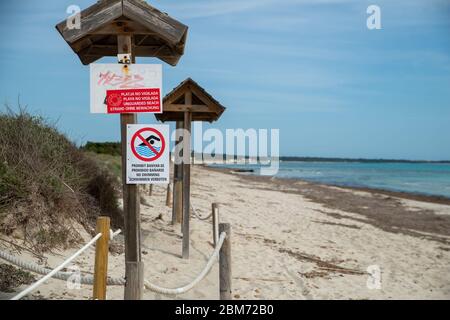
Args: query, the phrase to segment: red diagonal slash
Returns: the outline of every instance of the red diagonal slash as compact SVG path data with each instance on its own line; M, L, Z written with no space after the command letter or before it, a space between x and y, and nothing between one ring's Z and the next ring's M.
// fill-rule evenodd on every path
M145 145L151 149L155 154L156 155L158 155L158 153L156 149L148 143L149 142L145 139L139 134L137 136L143 141Z

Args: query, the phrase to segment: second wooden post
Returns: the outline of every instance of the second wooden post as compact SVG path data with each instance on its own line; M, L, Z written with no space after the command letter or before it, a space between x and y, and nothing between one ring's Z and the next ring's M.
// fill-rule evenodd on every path
M109 249L110 227L110 218L102 216L97 218L96 233L100 233L103 235L96 241L95 254L94 279L93 292L93 300L105 300L106 298L107 277L108 265L108 253Z
M191 129L191 122L192 116L190 112L184 112L184 125L183 148L183 191L182 189L183 197L183 212L182 231L183 235L182 248L182 255L183 259L189 259L189 248L190 244L189 242L190 228L189 224L190 220L190 169L191 139L190 135ZM186 104L191 104L192 98L191 92L188 91L186 94Z
M218 243L219 235L219 206L217 203L213 203L212 206L212 217L213 235L213 239L214 247L216 247Z
M179 152L180 144L182 140L181 130L183 129L184 125L183 121L176 121L176 145L174 157L174 162L173 185L172 220L172 224L180 223L182 220L182 177L183 167L181 162L182 160Z
M223 300L232 300L232 280L231 257L231 228L229 223L223 223L219 224L219 233L226 232L226 237L222 246L220 250L219 259L219 275L220 299Z

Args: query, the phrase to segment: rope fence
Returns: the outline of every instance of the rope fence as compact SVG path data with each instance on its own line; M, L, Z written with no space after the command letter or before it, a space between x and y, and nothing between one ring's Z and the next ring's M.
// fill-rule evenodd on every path
M199 274L192 282L182 287L178 288L172 288L174 289L160 287L149 282L145 280L145 288L154 292L167 295L173 295L182 294L187 292L192 289L209 274L214 264L218 259L219 252L226 238L226 233L222 233L220 236L219 243L215 248L203 270Z
M34 263L27 262L19 258L9 254L3 251L0 251L0 258L16 266L31 272L42 275L46 275L53 271L52 270L38 265ZM65 272L59 271L52 276L52 278L60 280L67 281L71 277L77 274L72 272ZM89 285L93 284L93 275L80 275L80 283ZM122 283L116 283L108 279L109 285L122 285Z
M51 278L67 281L74 275L79 276L76 280L81 284L92 285L96 286L96 275L83 275L78 272L66 272L60 271L63 269L98 241L102 237L102 233L99 233L94 237L80 249L54 269L43 267L33 263L27 262L15 256L0 250L0 258L16 266L43 276L43 277L15 296L10 300L18 300L24 297ZM231 283L222 283L223 275L228 275L231 280L231 267L229 262L230 258L230 253L225 252L224 247L229 248L229 224L222 224L226 227L221 230L220 236L215 244L215 247L206 264L199 274L190 283L178 288L167 288L156 285L147 280L144 281L144 288L153 292L165 295L176 295L185 293L191 290L207 276L216 262L219 261L220 265L219 273L220 275L220 290L221 298L223 297L222 292L231 292ZM126 279L121 277L107 277L104 273L105 281L103 284L106 291L106 285L111 286L121 286L126 285ZM109 238L112 239L122 232L120 229L114 232L109 230Z
M65 267L80 255L96 242L102 235L100 232L83 247L70 257L61 264L46 275L23 291L12 298L11 300L18 300L25 296L29 293L36 289L39 286L49 279L51 278L57 273Z
M192 203L191 204L191 210L192 212L195 216L197 218L200 220L207 220L212 216L212 212L207 216L206 217L202 217L198 214L196 209L194 207Z
M42 284L51 278L67 281L71 277L78 274L77 273L60 271L64 268L93 245L94 245L103 234L99 233L94 237L84 246L67 259L57 267L53 269L42 267L34 263L25 262L25 261L6 252L0 250L0 258L18 267L45 276L12 298L10 300L18 300L33 291ZM94 277L90 275L80 275L79 279L80 283L92 285L94 284ZM120 281L117 279L108 278L109 285L122 285L126 282L124 280ZM112 239L122 232L119 228L118 230L114 232L110 229L110 238Z

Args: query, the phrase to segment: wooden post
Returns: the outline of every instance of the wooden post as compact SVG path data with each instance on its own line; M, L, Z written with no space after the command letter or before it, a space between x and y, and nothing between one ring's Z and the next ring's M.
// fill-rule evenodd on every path
M172 219L172 224L181 223L182 219L182 185L183 167L181 163L181 159L180 154L176 151L174 155L174 164L173 187L173 196ZM176 136L176 145L182 142L182 136L179 130L183 129L184 126L183 121L177 121L176 124L177 133Z
M139 189L137 185L130 185L126 184L127 143L127 125L137 123L137 114L121 114L121 139L122 161L122 175L123 197L124 223L125 249L125 272L127 279L125 287L125 300L137 300L142 297L143 285L143 279L135 279L135 276L138 277L142 274L137 273L131 279L131 275L135 270L134 265L140 265L141 255L140 212L140 208ZM131 53L131 60L135 64L135 57L132 51L132 39L130 35L118 35L118 53Z
M214 247L216 247L218 243L219 237L219 206L217 203L213 203L212 206L212 219L213 235L213 239Z
M170 186L170 182L167 186L166 197L166 206L169 207L171 206L172 194L171 188Z
M132 262L128 261L126 264L126 272L125 279L126 277L125 295L126 300L141 300L142 298L144 283L144 264L142 261L136 262Z
M231 257L231 228L229 223L223 223L219 224L219 233L226 232L226 237L222 246L220 250L219 257L219 262L220 296L220 300L232 300L232 280Z
M149 196L152 196L153 185L151 183L149 186Z
M93 300L106 300L107 273L108 267L108 254L109 248L110 226L110 218L102 216L97 218L96 233L100 233L103 235L96 241L95 254L94 281L93 290Z
M190 143L191 143L190 139L191 125L192 114L189 112L184 112L184 134L188 134L188 137L184 136L183 139L183 191L183 212L182 231L183 235L182 248L182 255L183 259L189 259L189 242L190 228L189 224L190 220L190 154L191 148ZM192 95L190 91L188 91L185 96L186 104L191 105L192 103Z

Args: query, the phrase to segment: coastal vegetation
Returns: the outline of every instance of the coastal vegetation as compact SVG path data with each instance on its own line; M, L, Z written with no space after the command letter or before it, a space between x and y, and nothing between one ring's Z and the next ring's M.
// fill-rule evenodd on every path
M120 156L121 154L121 146L119 142L94 142L88 141L81 149L85 151L93 152L99 154L106 154L114 156Z
M36 252L42 252L61 247L66 248L76 243L81 239L76 227L79 223L90 233L94 232L95 218L100 214L110 216L114 227L121 227L123 222L122 213L118 205L118 182L116 177L57 130L54 124L48 122L45 118L30 114L20 106L16 112L7 106L5 111L0 114L0 234L21 239Z

